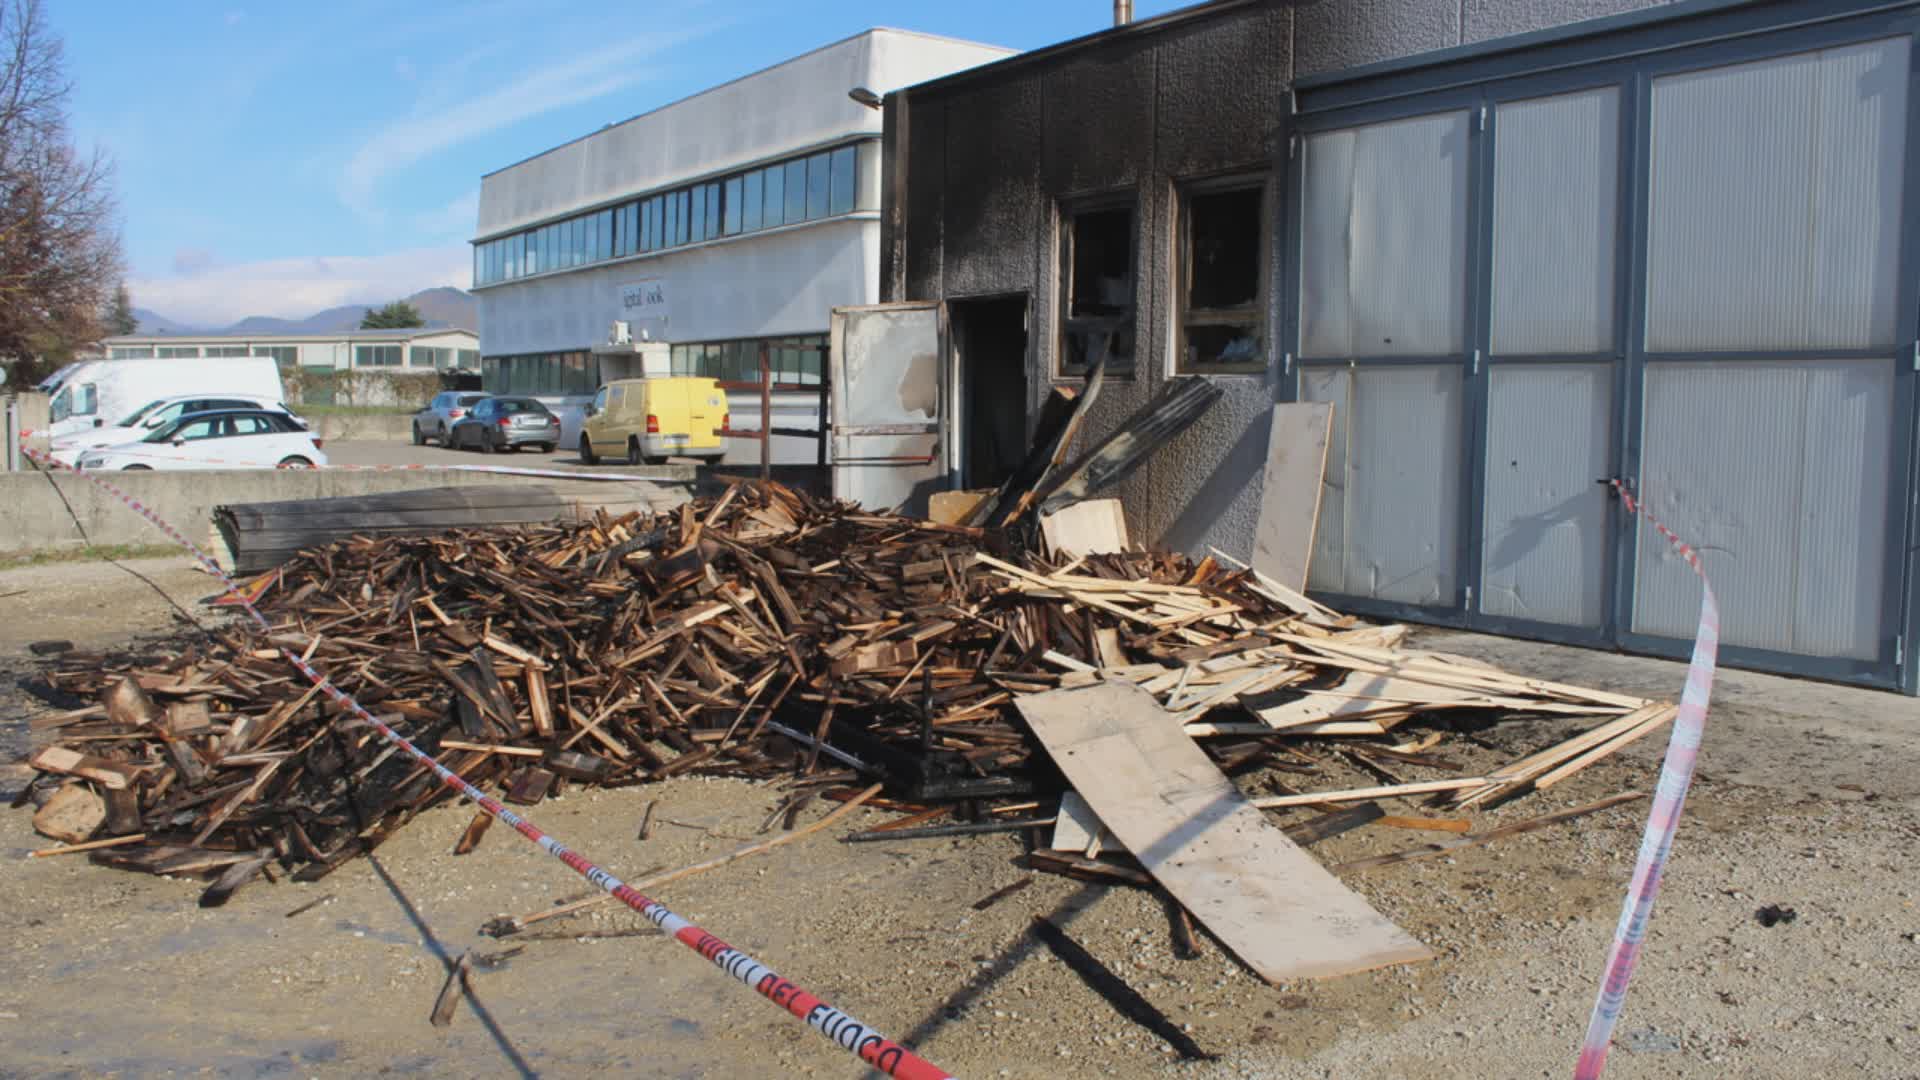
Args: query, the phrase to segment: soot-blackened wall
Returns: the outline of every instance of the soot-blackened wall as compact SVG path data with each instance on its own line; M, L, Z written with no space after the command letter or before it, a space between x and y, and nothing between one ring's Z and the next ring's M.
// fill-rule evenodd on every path
M1031 418L1058 378L1060 276L1057 238L1062 202L1130 192L1137 201L1135 278L1136 360L1131 375L1106 380L1082 446L1117 427L1170 376L1173 219L1178 183L1224 174L1269 175L1285 146L1291 14L1283 5L1237 4L1186 15L914 89L892 105L894 150L884 287L893 299L949 299L1026 292L1032 302L1028 357ZM1228 394L1208 415L1144 466L1121 492L1135 537L1187 549L1214 543L1243 555L1250 544L1273 390L1269 374L1218 376Z

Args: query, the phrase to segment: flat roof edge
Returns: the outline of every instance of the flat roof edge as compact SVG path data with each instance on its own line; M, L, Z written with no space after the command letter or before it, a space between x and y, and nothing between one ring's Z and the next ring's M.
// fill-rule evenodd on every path
M621 127L693 101L745 81L765 75L819 54L876 34L900 34L988 50L1018 54L1018 50L962 39L885 27L871 27L866 29L694 92L617 121L613 121L594 131L575 137L502 167L480 174L483 181L595 137L611 129Z

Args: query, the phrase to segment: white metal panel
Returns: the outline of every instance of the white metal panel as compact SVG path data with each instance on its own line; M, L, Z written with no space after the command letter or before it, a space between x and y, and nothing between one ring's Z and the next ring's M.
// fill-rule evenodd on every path
M1745 363L1731 360L1697 364L1655 364L1647 372L1641 488L1654 512L1699 549L1723 603L1722 641L1811 657L1878 658L1884 605L1898 584L1884 580L1891 467L1894 372L1889 361L1819 361L1800 363ZM1638 533L1638 567L1633 624L1636 631L1685 639L1693 635L1699 595L1691 573L1656 534L1643 527Z
M1301 266L1301 351L1308 357L1454 355L1464 351L1467 250L1468 113L1460 111L1312 135L1307 138Z
M1646 344L1655 351L1865 347L1892 343L1898 302L1895 292L1904 168L1909 40L1900 38L1661 78L1654 82Z
M1562 625L1598 628L1604 623L1609 540L1607 492L1594 481L1610 475L1613 371L1609 364L1500 364L1490 369L1481 595L1476 598L1480 612Z
M1618 201L1618 89L1609 87L1577 93L1502 104L1497 107L1493 202L1492 349L1495 354L1599 353L1612 348Z
M1334 402L1334 432L1329 449L1327 483L1309 582L1312 589L1418 605L1452 605L1455 596L1459 537L1462 372L1458 365L1393 366L1302 369L1300 399Z
M946 385L941 307L931 302L833 309L831 324L831 396L834 495L876 510L903 508L909 513L924 516L930 494L947 487L942 445L943 396Z

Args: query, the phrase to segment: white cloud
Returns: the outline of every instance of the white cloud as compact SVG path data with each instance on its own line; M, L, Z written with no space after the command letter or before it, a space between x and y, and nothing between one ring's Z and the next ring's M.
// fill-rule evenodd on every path
M478 188L473 188L439 208L423 212L414 217L412 225L420 236L437 239L464 239L472 235L476 228L480 193Z
M204 267L190 276L135 278L128 282L133 301L138 306L190 325L220 327L251 315L301 319L326 308L340 305L381 303L436 286L469 287L471 276L471 250L463 244L368 256L294 258Z
M650 67L641 62L705 31L688 31L652 34L628 40L582 56L566 64L539 64L532 72L480 95L418 111L379 130L358 147L343 169L339 183L340 197L347 206L372 219L380 216L373 195L382 178L452 146L555 109L591 101L647 78Z

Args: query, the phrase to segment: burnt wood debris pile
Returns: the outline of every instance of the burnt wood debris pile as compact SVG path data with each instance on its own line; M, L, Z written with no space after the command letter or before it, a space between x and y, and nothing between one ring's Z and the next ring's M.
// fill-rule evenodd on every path
M1051 554L1016 530L937 524L815 499L774 484L743 484L668 512L405 537L351 538L303 553L250 583L271 631L242 619L162 655L133 658L65 654L46 675L52 686L93 704L32 721L48 744L31 757L36 828L112 867L214 878L203 903L215 904L260 873L313 881L375 846L451 791L308 683L279 650L304 656L342 690L468 781L530 806L570 785L628 786L689 774L784 780L789 828L805 799L841 800L878 781L886 796L867 803L906 814L877 837L1028 831L1034 868L1109 879L1142 876L1123 853L1049 849L1065 786L1015 706L1022 695L1120 680L1142 688L1231 776L1262 779L1259 807L1320 813L1287 828L1300 844L1382 818L1376 798L1414 794L1459 808L1478 807L1554 783L1667 723L1671 706L1507 673L1472 660L1406 647L1404 627L1360 623L1242 566L1163 553ZM1441 748L1447 714L1586 718L1582 733L1494 769L1469 770ZM1442 844L1477 842L1444 817L1423 819ZM1327 782L1356 767L1378 784L1327 791ZM472 850L491 819L477 814L455 850Z

